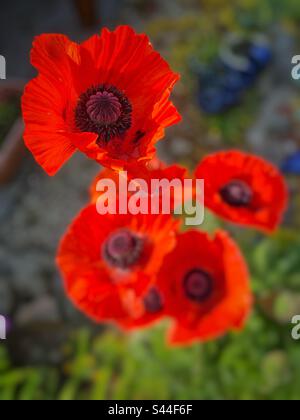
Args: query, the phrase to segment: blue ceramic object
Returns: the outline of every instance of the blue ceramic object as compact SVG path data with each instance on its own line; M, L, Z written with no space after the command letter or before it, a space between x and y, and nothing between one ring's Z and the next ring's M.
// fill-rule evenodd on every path
M226 72L224 77L223 82L229 89L245 90L251 86L255 81L257 76L257 72L253 67L249 65L249 68L245 71L239 71L229 67L225 66L224 67L224 68Z
M272 53L270 48L266 45L259 45L254 43L250 46L249 53L249 58L256 64L259 69L263 68L269 64L272 58Z
M230 52L226 55L226 59L222 60L222 55L209 66L197 66L202 70L198 72L199 84L199 88L197 96L198 103L202 110L209 114L217 114L225 111L230 107L236 105L240 102L242 94L253 85L260 73L269 63L272 57L272 53L267 44L252 41L247 48L244 47L244 52L239 54L239 60L235 59L229 60ZM244 64L241 67L240 63Z
M238 103L240 98L239 91L233 90L228 89L220 84L212 86L201 86L199 90L198 97L198 102L203 111L209 114L217 114L224 111L228 108Z
M291 174L300 175L300 151L297 152L289 157L283 162L282 167L281 167L283 172L287 174Z

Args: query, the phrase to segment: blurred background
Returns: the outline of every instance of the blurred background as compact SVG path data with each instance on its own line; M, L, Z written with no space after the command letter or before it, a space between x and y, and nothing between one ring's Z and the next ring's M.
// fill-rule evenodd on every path
M291 338L291 318L300 312L300 85L291 78L292 57L300 53L300 0L111 0L66 0L62 1L12 0L1 6L0 25L0 53L7 59L7 81L0 80L0 313L9 319L9 339L0 342L0 399L300 399L300 343ZM211 231L221 226L229 230L241 246L250 265L256 301L253 313L244 331L207 344L178 349L167 348L164 339L166 324L127 336L112 328L96 325L75 310L66 298L54 261L59 239L73 217L88 200L87 188L99 169L95 163L78 154L53 179L46 176L23 148L19 101L24 83L36 74L29 63L29 53L33 37L44 32L64 33L79 42L105 26L114 27L121 22L149 35L154 45L182 77L172 97L183 117L183 123L167 130L167 137L159 146L160 157L165 161L185 164L192 170L201 157L210 152L233 147L252 152L267 158L283 170L289 185L291 200L283 227L276 235L269 237L221 222L207 212L205 225L201 228Z

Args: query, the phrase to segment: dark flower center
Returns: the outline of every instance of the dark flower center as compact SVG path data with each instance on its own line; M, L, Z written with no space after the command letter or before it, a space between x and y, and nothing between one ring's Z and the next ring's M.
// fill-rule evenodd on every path
M199 269L195 269L190 272L185 276L183 285L186 296L191 300L200 303L204 301L209 298L212 293L213 289L213 279L209 274L204 271Z
M86 105L87 112L91 120L98 124L105 125L109 125L115 123L119 118L122 112L122 107L118 98L113 94L106 91L98 92L94 95L92 95Z
M220 194L223 200L228 204L235 207L245 207L249 206L253 198L253 192L249 186L244 181L236 180L232 180L220 190Z
M96 87L92 87L80 96L75 112L75 120L77 128L83 132L93 132L99 134L99 140L107 142L114 138L122 138L131 126L132 122L132 107L128 99L123 92L120 91L112 85L104 84Z
M126 269L131 267L136 264L141 256L143 249L143 240L133 233L128 230L119 230L109 236L104 245L103 250L103 256L107 263L113 267L118 268Z
M158 290L154 287L153 287L144 298L144 304L145 310L149 313L153 314L158 312L162 310L163 308L163 304L162 297Z

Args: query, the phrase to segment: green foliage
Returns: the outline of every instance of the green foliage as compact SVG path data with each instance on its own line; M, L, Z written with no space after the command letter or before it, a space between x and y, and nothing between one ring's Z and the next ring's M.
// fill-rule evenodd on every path
M160 327L126 338L114 331L93 339L87 335L85 331L78 333L74 343L74 353L69 362L69 372L62 381L62 386L58 388L59 381L53 369L26 369L1 371L0 399L55 399L64 400L87 399L95 400L104 399L236 399L261 399L298 398L300 390L298 361L300 356L300 346L293 344L289 336L289 329L278 332L276 327L255 314L244 332L240 334L233 334L219 341L186 348L174 349L167 347L164 341L164 328ZM83 354L78 349L83 339L88 346Z
M253 284L257 293L262 294L269 291L278 292L288 289L295 292L300 292L300 241L297 234L289 231L282 231L274 237L265 239L259 243L256 243L252 253L249 253L249 262L252 269L253 277Z

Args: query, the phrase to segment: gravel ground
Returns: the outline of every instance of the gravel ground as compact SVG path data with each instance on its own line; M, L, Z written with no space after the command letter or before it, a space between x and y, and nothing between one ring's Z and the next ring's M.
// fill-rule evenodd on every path
M55 272L53 268L53 263L59 239L74 216L87 201L88 197L87 190L92 178L100 168L95 163L78 154L70 162L55 178L48 177L38 169L32 161L27 161L19 177L12 186L1 192L11 197L2 208L2 215L0 229L1 244L0 249L0 287L5 285L16 292L22 298L27 299L38 298L52 289L52 283ZM0 303L0 312L10 314L13 308L13 303L2 299Z

